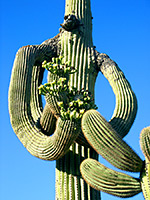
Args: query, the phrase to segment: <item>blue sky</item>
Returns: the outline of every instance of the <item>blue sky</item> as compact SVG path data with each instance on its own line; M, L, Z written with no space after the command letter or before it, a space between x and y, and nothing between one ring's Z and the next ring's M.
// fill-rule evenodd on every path
M50 1L46 0L41 1L37 0L28 0L24 1L14 0L1 0L0 5L1 9L0 16L0 81L1 88L0 109L0 123L1 127L0 138L0 199L3 200L32 200L53 200L55 195L55 162L42 161L30 155L22 145L15 135L10 124L8 110L8 90L12 67L16 52L22 46L30 44L40 44L46 39L54 37L58 32L64 16L65 0ZM138 111L136 119L129 133L125 138L128 144L139 154L142 159L144 158L139 145L139 135L142 128L150 125L150 64L149 60L150 56L150 0L104 0L92 0L93 26L93 40L97 50L107 54L116 62L125 74L131 85L138 99ZM100 73L96 83L96 103L99 107L99 111L108 121L111 117L115 103L115 99L111 89L108 83ZM114 200L119 198L102 193L102 199ZM144 200L142 193L130 199L135 200ZM110 165L100 157L101 162L110 167ZM131 175L138 176L136 173Z

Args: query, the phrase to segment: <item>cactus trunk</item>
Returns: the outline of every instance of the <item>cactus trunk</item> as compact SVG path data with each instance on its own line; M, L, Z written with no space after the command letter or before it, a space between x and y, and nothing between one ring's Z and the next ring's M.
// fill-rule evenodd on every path
M74 143L70 148L69 152L62 158L56 161L56 200L84 200L100 200L100 192L90 187L84 180L81 175L80 170L80 165L82 161L86 158L93 158L97 160L99 158L98 157L97 153L93 150Z
M94 52L92 38L92 19L90 5L90 0L66 0L66 5L65 16L71 15L72 14L76 16L77 16L80 21L80 24L77 29L69 31L63 30L62 29L61 36L61 54L64 58L64 62L71 61L71 66L74 66L77 71L75 74L70 75L69 81L69 85L75 87L79 90L83 88L86 90L89 90L94 95L94 91L95 81L98 73L96 69L95 62Z
M94 90L95 82L97 74L96 68L94 63L95 59L92 38L92 20L90 4L90 0L66 0L65 17L73 15L77 17L80 22L78 28L70 30L65 30L65 27L62 29L60 39L61 48L60 52L63 58L65 63L69 61L71 62L71 66L72 66L78 71L75 73L70 75L69 80L69 87L75 87L79 92L81 89L88 90L94 97ZM100 193L86 184L86 183L81 176L80 171L80 163L86 158L93 158L98 159L98 155L93 149L82 146L76 143L74 143L70 148L69 152L62 158L56 161L56 199L58 200L62 199L69 200L100 200Z

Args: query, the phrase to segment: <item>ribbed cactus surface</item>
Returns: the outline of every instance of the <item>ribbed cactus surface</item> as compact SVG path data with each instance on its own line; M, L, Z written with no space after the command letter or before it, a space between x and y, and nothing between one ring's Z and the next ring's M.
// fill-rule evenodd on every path
M143 128L140 134L140 143L142 151L145 157L145 166L141 172L141 184L143 193L146 200L150 199L150 127L145 127L147 128Z
M80 165L82 175L88 184L92 186L94 188L102 191L112 195L124 198L131 197L141 192L141 187L140 180L132 177L126 174L119 172L113 170L106 167L95 160L93 159L87 159L82 162L81 167Z
M134 172L140 172L142 168L143 164L143 162L140 158L125 141L123 141L121 137L101 115L98 111L94 110L88 110L84 115L82 119L82 129L85 136L88 141L95 150L113 165L118 168L122 170Z
M44 42L40 45L30 45L20 48L16 56L13 67L9 90L9 108L11 123L15 133L26 149L33 155L41 159L48 160L56 160L56 200L101 200L99 190L121 197L127 197L135 195L141 191L139 180L122 173L111 170L97 162L99 153L113 165L123 170L135 172L140 172L143 168L143 162L139 157L121 138L127 134L133 123L137 112L137 102L136 97L129 83L115 62L110 59L106 54L98 53L93 45L92 36L92 18L90 0L66 0L65 13L64 19L59 34L55 37ZM108 122L95 110L96 106L94 103L95 83L99 70L105 76L113 90L116 97L116 106L111 120ZM42 85L43 74L45 69L48 70L48 82ZM144 171L141 176L144 189L146 181ZM45 96L46 103L43 108L41 95ZM148 139L142 143L146 144L146 153L149 152L147 141Z
M149 161L150 163L150 127L147 127L143 129L140 134L140 143L142 151L145 156Z
M110 121L111 126L118 132L121 137L124 137L129 131L134 121L137 111L137 100L135 95L129 83L125 77L124 73L121 71L117 64L108 58L109 59L104 60L100 68L101 71L108 81L113 90L114 93L116 98L116 104L114 112L112 117Z
M56 166L56 199L80 199L89 200L100 199L100 195L99 191L96 190L89 186L84 180L81 175L79 168L80 165L85 158L91 158L98 159L98 155L95 151L91 149L85 148L82 146L77 144L73 144L70 148L69 152L62 158L58 160L57 159Z

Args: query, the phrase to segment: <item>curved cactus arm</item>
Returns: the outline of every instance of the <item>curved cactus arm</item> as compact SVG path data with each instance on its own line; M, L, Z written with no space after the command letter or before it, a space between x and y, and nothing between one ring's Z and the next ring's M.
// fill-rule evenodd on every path
M143 162L140 158L131 148L125 141L123 141L119 134L115 131L107 121L102 117L98 111L94 110L89 110L83 115L81 127L85 137L92 147L102 156L113 165L118 168L122 170L134 172L140 172L142 168L143 164Z
M17 54L14 63L11 79L9 91L9 109L11 122L15 133L23 144L31 154L39 158L47 160L52 160L57 159L65 154L69 147L74 141L78 135L76 124L68 120L64 121L60 119L58 120L54 134L50 137L46 136L37 126L37 121L41 114L42 109L41 106L41 99L39 95L37 95L38 87L40 84L42 79L43 71L40 66L36 67L35 65L39 64L48 57L50 58L56 56L57 46L58 40L56 43L56 39L48 40L48 44L37 45L31 46L27 46L20 49Z
M31 104L31 114L34 121L37 121L37 127L41 128L44 132L46 135L50 135L54 133L56 123L56 119L50 109L49 106L45 105L44 110L42 107L42 102L41 95L39 95L39 91L36 89L38 88L42 81L44 69L40 66L33 66L32 72L31 89L30 106ZM51 40L48 41L50 42L46 45L50 45L51 44Z
M99 190L118 197L125 198L131 197L141 192L141 189L140 180L132 177L126 174L119 172L113 170L108 168L101 164L97 161L89 158L83 161L80 166L80 169L82 176L84 179L89 185L97 190Z
M129 83L125 77L123 73L119 68L117 64L113 61L105 54L101 54L97 52L97 64L98 68L106 78L111 86L115 95L116 99L116 104L114 112L112 117L109 123L110 123L113 128L119 133L121 137L124 137L129 131L133 123L136 116L137 110L137 100L135 95Z

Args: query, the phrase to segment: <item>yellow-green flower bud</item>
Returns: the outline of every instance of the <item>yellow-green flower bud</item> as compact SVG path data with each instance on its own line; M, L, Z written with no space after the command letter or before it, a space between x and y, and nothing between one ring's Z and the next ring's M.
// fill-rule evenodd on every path
M81 115L83 115L85 111L85 109L82 109L79 111Z
M63 101L59 102L57 102L57 105L60 107L64 106L63 105Z

